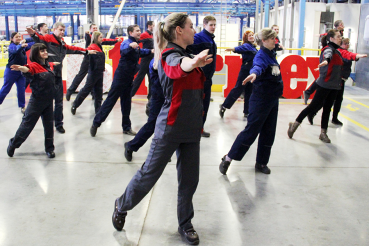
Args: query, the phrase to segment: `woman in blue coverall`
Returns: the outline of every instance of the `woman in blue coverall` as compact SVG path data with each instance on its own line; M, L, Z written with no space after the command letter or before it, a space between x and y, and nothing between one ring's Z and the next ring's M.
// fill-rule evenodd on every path
M21 109L21 112L24 113L25 111L25 93L26 79L22 75L20 71L13 71L10 67L14 64L23 66L23 65L27 64L27 60L26 51L28 51L34 43L32 39L22 40L21 35L14 31L11 35L11 42L8 48L9 57L4 74L4 84L0 91L0 104L2 104L5 98L10 91L14 83L16 84L17 88L18 105Z
M279 65L276 59L276 54L274 50L275 46L275 42L276 32L269 28L264 28L256 35L256 40L260 48L253 61L253 66L248 77L242 82L245 84L250 81L253 85L253 89L249 103L249 112L248 121L246 127L237 137L228 154L223 157L219 169L221 173L225 175L230 165L232 160L241 160L259 135L257 154L255 168L256 170L265 174L270 174L270 170L267 165L268 164L271 150L275 137L278 113L279 99L283 92L283 84Z
M220 106L219 113L222 119L227 108L229 110L244 91L244 109L243 111L245 119L249 113L248 107L249 109L249 99L252 92L253 84L251 83L246 83L244 86L242 83L246 77L250 74L250 70L253 64L253 60L257 52L253 31L247 30L243 36L243 44L240 46L234 48L226 49L226 51L232 51L235 53L242 54L242 63L241 67L235 87L229 93L224 102Z

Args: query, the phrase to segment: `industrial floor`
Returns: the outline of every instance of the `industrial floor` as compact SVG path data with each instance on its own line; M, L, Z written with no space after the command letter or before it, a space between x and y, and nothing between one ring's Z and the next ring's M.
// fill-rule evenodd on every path
M242 161L232 163L226 176L220 174L218 167L222 156L227 153L236 137L248 122L243 119L242 102L236 103L232 109L226 111L224 119L218 117L219 104L224 100L219 93L214 93L205 130L211 133L211 137L201 139L201 164L200 183L194 197L195 216L192 222L199 235L201 245L252 245L284 245L288 246L321 245L369 245L369 149L369 92L356 87L346 87L340 118L344 125L340 127L330 124L328 134L333 143L327 145L318 139L320 131L320 113L316 116L314 126L309 125L307 118L298 129L293 139L287 137L288 122L293 121L304 107L301 99L291 100L281 99L276 137L269 164L271 175L255 173L254 167L257 143L253 145ZM115 199L123 193L129 181L145 160L151 140L134 154L132 163L125 160L123 144L133 138L122 134L120 104L116 105L107 120L99 129L95 138L91 137L89 131L94 116L93 103L90 97L78 108L75 116L71 115L70 108L75 94L70 102L64 101L64 120L65 134L54 133L56 158L48 159L44 151L43 127L40 120L30 136L11 158L5 154L9 139L13 137L21 121L22 115L17 105L15 86L0 108L0 246L39 245L86 245L91 246L138 245L142 246L185 245L177 232L176 203L177 199L176 160L175 156L153 189L136 208L128 212L125 228L122 232L115 231L111 222ZM146 103L145 96L137 96L133 99L131 117L133 129L137 132L147 119L144 112Z

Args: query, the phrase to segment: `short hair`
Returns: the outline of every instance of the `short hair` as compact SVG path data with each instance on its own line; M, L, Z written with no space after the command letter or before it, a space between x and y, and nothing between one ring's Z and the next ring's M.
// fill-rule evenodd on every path
M139 27L139 25L136 24L128 26L127 31L129 35L129 32L133 32L135 28L135 27Z
M254 45L254 43L251 43L249 40L248 42L248 38L249 34L253 34L255 33L251 30L246 30L243 35L243 44L248 43L252 45Z
M346 45L350 43L350 39L349 38L346 38L342 39L342 44L346 44Z
M17 32L12 32L11 35L11 39L10 40L12 44L13 42L13 38L19 33Z
M91 23L89 27L89 29L93 28L91 27L95 25L96 27L96 24L95 23Z
M276 32L270 28L264 28L255 35L255 39L258 45L262 46L262 40L267 40L271 38L276 38L277 36Z
M40 23L37 25L37 29L39 32L41 28L45 25L47 24L45 23Z
M205 18L204 16L203 23L203 24L207 25L209 21L216 21L216 18L213 16L206 16Z
M334 22L334 27L336 28L342 23L344 22L342 20L338 20Z
M146 26L147 29L148 27L149 26L150 26L154 24L154 21L147 21Z
M65 25L61 22L56 22L53 26L54 29L56 29L60 26L64 28L65 28Z
M42 62L41 56L40 55L40 51L43 50L47 50L47 48L45 44L41 43L37 43L33 45L30 52L30 56L29 57L31 62L35 62L41 64Z
M279 26L275 24L271 26L271 29L275 28L273 27L278 27L279 29Z

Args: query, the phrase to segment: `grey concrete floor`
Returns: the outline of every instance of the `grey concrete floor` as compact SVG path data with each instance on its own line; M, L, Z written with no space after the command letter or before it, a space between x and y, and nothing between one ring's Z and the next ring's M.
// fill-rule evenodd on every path
M330 124L328 134L333 143L327 145L318 139L320 131L320 115L315 118L316 123L312 126L305 120L291 141L287 136L288 121L293 121L304 107L301 100L281 100L276 137L269 165L272 171L271 176L254 172L256 142L241 162L232 162L227 176L220 175L218 169L221 157L227 153L237 135L246 125L242 112L243 103L236 103L232 109L226 111L224 119L219 119L218 106L223 100L219 93L213 93L214 100L211 104L206 129L212 136L201 141L201 169L199 186L194 198L195 215L193 223L200 236L200 245L369 245L369 165L368 158L369 126L369 92L355 87L347 87L340 117L345 126L339 127ZM28 139L15 153L13 158L7 157L6 150L9 139L13 137L21 121L22 116L17 106L16 92L14 87L0 108L0 245L183 245L177 232L176 201L177 188L175 158L168 165L163 175L153 189L139 205L128 213L125 230L117 233L110 222L115 198L121 195L131 178L144 162L149 149L149 142L135 154L131 163L125 161L123 143L133 138L122 134L120 104L116 105L105 123L99 128L96 138L91 138L89 131L94 114L92 100L86 100L73 116L70 112L71 102L64 101L64 118L66 134L55 133L56 159L48 159L44 153L42 124L40 120ZM131 118L134 130L139 130L147 118L144 112L146 101L142 95L133 99Z

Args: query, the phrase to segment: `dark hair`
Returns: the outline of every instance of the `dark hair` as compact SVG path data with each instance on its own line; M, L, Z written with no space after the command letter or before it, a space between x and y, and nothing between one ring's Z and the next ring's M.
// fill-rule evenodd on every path
M154 24L154 21L147 21L146 26L147 29L148 27L149 26L150 26Z
M342 20L338 20L334 22L334 27L336 28L342 23L344 22Z
M133 32L135 28L135 27L139 27L139 25L136 24L128 26L127 31L129 35L129 32Z
M323 47L327 46L330 41L330 38L334 38L335 35L338 31L339 33L339 31L335 29L332 29L328 31L327 34L328 35L326 35L321 38L321 42Z
M93 24L90 24L89 28L90 30L92 26L96 26L96 24L92 23Z
M47 49L46 45L42 43L37 43L33 45L30 52L30 56L29 57L32 62L36 62L37 63L42 64L42 61L40 55L40 51L43 50Z
M13 38L19 33L17 32L13 32L11 35L11 40L10 38L11 43L15 43L13 41Z
M45 23L40 23L37 25L37 29L39 32L41 28L45 25L47 24Z

